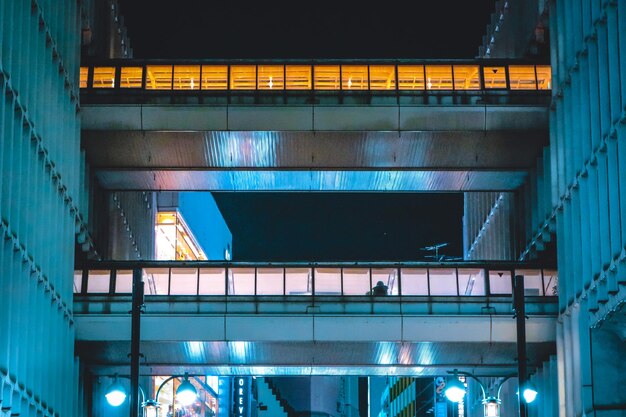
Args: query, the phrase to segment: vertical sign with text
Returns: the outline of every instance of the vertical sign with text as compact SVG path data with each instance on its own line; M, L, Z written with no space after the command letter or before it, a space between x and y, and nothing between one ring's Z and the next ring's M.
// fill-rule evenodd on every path
M250 386L251 382L249 377L233 377L233 417L250 417Z

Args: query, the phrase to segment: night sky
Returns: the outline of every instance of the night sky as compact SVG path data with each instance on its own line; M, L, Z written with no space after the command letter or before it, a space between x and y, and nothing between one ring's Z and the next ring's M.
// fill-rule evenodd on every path
M174 1L136 0L120 0L121 11L125 18L135 58L235 59L240 58L287 59L338 58L473 58L476 54L495 4L495 0L413 1L386 1L377 3L344 1L291 2L178 0ZM278 261L387 260L423 260L426 253L419 248L444 241L451 244L442 252L450 256L462 256L462 194L385 193L214 193L216 200L233 234L234 260Z

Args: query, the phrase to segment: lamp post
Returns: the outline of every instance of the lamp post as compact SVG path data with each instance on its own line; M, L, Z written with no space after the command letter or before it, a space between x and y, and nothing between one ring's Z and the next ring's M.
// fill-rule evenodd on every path
M154 399L146 399L145 393L141 386L137 385L138 391L142 397L143 417L158 417L158 411L160 407L158 400L160 392L166 383L176 378L183 378L183 380L176 390L176 396L181 404L185 406L192 404L197 397L197 390L189 380L189 373L182 375L178 375L170 376L161 383L157 391ZM110 405L116 407L124 403L127 396L126 391L122 385L118 381L118 375L115 375L113 384L110 385L105 396ZM132 383L132 378L122 376L121 378L131 379ZM135 412L139 414L138 408ZM131 407L134 405L131 401Z
M465 395L467 391L464 384L459 380L458 376L463 375L476 381L481 389L482 399L482 403L484 411L484 417L500 417L500 409L501 403L500 394L502 386L507 380L517 375L509 375L499 382L495 396L487 395L488 391L482 382L474 375L468 372L463 372L455 369L447 372L453 374L453 378L447 382L444 394L449 401L456 402L461 401ZM520 402L524 402L525 405L533 402L537 395L537 391L532 385L527 383L525 387L520 389Z

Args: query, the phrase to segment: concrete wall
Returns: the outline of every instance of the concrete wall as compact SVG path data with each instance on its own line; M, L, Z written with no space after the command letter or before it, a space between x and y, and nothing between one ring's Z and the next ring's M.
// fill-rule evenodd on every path
M156 211L156 194L152 192L138 192L116 192L108 194L108 205L109 209L108 216L108 259L119 260L135 260L139 259L150 260L155 258L154 232Z
M75 234L84 230L87 212L80 194L84 179L79 145L80 123L78 116L79 28L79 3L75 0L9 0L0 2L0 179L0 293L3 297L0 303L0 416L66 417L78 414L77 388L78 384L74 353L74 332L72 306L72 279L74 264Z

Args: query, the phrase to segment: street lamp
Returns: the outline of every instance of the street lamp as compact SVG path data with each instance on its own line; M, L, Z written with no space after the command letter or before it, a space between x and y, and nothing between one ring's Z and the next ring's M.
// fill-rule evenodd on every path
M144 417L158 417L158 411L160 407L158 400L160 392L165 384L175 378L183 378L182 382L176 390L176 395L181 405L186 406L190 405L197 399L197 391L193 384L189 381L189 374L177 375L171 376L163 381L159 387L156 393L155 399L146 399L145 393L141 387L138 387L143 400L141 404ZM113 407L117 407L124 403L127 396L126 390L118 381L118 376L116 373L114 381L107 389L105 396L108 403ZM130 378L121 376L121 378Z
M468 372L462 372L456 369L447 372L453 374L453 378L447 382L444 393L447 399L453 402L460 402L466 393L465 385L459 380L458 376L461 375L474 379L478 384L481 389L482 395L482 402L484 409L484 417L500 417L500 407L501 403L500 394L504 382L517 375L510 375L504 378L499 384L496 396L487 396L487 391L481 381L474 375ZM528 382L520 390L526 404L532 403L535 399L538 393L536 388L532 383Z

